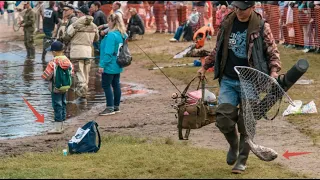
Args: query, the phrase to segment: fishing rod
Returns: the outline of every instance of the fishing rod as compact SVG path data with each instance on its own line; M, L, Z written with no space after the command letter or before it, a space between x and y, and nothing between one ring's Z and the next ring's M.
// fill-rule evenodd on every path
M170 82L178 91L181 95L181 92L177 87L171 80L161 69L151 58L143 49L134 42L133 43L146 55L153 64L155 64L156 68L157 66L159 70L160 70L163 75L164 73L164 75Z
M95 60L100 58L94 57L83 57L81 58L70 58L70 60Z
M168 66L158 67L149 68L148 70L156 70L165 68L178 67L183 67L187 66L192 67L198 67L193 64L195 63L188 63L186 64L182 64L172 65Z
M46 65L49 63L47 62L41 62L39 63L33 63L20 65L10 66L6 66L3 68L11 68L16 67L27 66L40 65L38 64L42 65ZM85 57L83 58L70 58L70 60L93 60L98 59L100 58L92 57ZM14 53L12 54L15 54L22 57L21 55Z
M42 63L36 63L26 64L20 65L10 66L6 66L3 68L10 68L17 67L21 67L24 66L22 67L29 66L40 65L38 64L42 65L46 65L49 63L45 62L40 62Z

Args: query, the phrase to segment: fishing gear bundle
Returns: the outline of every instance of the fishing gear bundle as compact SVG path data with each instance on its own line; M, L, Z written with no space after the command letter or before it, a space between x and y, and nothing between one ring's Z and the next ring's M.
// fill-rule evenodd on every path
M143 49L133 42L149 59L157 68L153 68L160 70L162 74L166 77L177 90L181 94L173 93L172 98L175 99L176 104L171 106L178 111L175 115L178 121L178 132L179 140L187 140L189 136L191 129L197 129L212 123L215 122L215 113L217 106L217 101L215 95L206 89L204 88L210 88L205 86L206 82L206 78L199 76L194 77L187 85L182 93L177 87L170 79L162 70L163 67L159 67L148 55ZM199 80L197 90L192 92L188 92L190 85L197 79ZM182 133L183 129L187 129L184 138ZM199 88L201 84L201 89ZM179 98L181 100L178 102Z
M195 76L189 83L184 90L179 96L176 92L172 94L172 98L176 100L175 102L176 104L172 106L177 110L177 114L175 115L178 120L178 132L179 140L188 140L190 133L191 129L197 129L212 123L215 122L216 117L217 101L215 95L211 92L207 90L205 86L206 78L199 76ZM197 79L199 80L197 90L188 93L188 90L193 81ZM183 129L186 129L185 135L183 138ZM199 88L201 83L201 90ZM180 100L178 103L178 99Z

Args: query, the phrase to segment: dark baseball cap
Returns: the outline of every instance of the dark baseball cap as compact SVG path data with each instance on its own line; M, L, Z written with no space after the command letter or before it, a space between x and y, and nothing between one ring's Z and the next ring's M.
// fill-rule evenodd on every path
M78 10L84 14L87 15L89 15L89 7L86 5L82 5L84 6L81 6Z
M232 5L242 10L244 10L253 6L254 4L255 6L255 1L233 1L231 5Z
M63 49L63 43L62 43L59 41L55 41L51 44L52 45L45 50L48 51L62 51Z

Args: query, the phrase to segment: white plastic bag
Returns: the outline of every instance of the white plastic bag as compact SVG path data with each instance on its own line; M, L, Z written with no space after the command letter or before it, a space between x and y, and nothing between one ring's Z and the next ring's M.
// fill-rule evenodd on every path
M302 107L301 112L301 113L305 114L309 113L307 114L312 113L317 113L317 109L315 104L314 101L312 101Z
M191 104L196 103L200 98L201 100L202 95L202 91L200 88L199 90L187 93L187 94L190 98L189 100L188 98L188 103ZM205 88L205 93L204 100L208 102L212 102L216 101L216 97L215 94L206 89Z
M292 114L299 114L301 113L302 101L300 100L294 100L293 103L295 106L293 106L290 104L287 109L283 112L283 116L286 116Z

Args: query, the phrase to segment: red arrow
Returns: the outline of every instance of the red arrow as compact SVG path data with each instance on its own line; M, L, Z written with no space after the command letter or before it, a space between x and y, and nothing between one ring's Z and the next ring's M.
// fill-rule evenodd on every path
M21 98L23 98L25 102L37 118L36 122L44 123L44 115L43 114L39 114L29 102L23 97Z
M310 152L294 152L290 153L289 154L288 149L283 155L285 158L289 160L289 157L292 156L296 156L306 154L312 153Z

